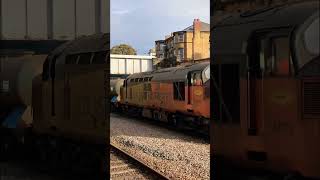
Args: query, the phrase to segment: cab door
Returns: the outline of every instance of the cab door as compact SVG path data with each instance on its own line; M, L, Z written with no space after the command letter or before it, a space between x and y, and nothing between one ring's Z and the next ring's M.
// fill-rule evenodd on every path
M294 90L298 87L294 78L294 64L291 56L290 47L290 30L279 30L279 31L260 34L256 35L254 39L254 43L251 45L256 47L251 49L251 55L249 59L248 82L248 99L249 105L248 110L248 136L255 136L263 133L266 126L270 126L272 121L273 126L277 126L273 123L280 123L279 120L284 119L293 118L290 112L294 108L288 106L294 98L293 95L298 93Z
M251 68L249 75L248 88L250 92L249 99L249 112L248 137L254 137L254 141L258 144L256 147L250 146L249 149L259 153L259 158L257 154L247 157L252 160L262 159L263 160L270 160L270 163L275 163L274 166L284 166L289 161L284 159L277 159L277 157L288 157L295 147L295 142L293 126L296 122L298 113L297 97L299 93L299 85L294 75L294 62L291 55L290 46L290 30L283 29L257 35L255 40L257 48L251 53L254 53L250 60L249 64Z
M203 83L201 77L201 71L192 71L187 74L188 83L188 100L187 98L188 105L190 105L194 107L198 107L197 106L200 102L203 99L201 98L203 93L202 86ZM193 107L192 109L194 109Z
M294 76L294 67L290 49L290 39L288 34L283 33L281 34L272 34L261 40L260 43L261 48L260 53L260 64L262 75L261 82L259 83L262 97L261 107L261 116L263 120L262 129L265 125L271 131L278 134L289 133L291 124L296 120L297 114L297 105L298 83Z

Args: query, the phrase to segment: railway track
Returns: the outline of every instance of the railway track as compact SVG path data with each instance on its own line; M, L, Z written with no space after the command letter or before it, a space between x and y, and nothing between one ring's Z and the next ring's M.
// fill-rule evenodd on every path
M110 145L110 179L160 179L158 180L166 179L170 179L164 175L160 172L152 168L145 163L138 159L132 156L128 153L122 150L115 145L111 144Z

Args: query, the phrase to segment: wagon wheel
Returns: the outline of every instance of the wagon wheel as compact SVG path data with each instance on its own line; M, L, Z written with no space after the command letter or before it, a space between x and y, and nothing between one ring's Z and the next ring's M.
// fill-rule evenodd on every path
M175 116L177 115L169 114L168 117L168 121L170 125L176 128L178 128L180 126L179 117Z

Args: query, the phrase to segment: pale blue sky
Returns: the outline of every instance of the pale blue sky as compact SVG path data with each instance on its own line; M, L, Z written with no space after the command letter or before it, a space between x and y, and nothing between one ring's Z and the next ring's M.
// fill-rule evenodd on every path
M122 43L126 43L132 45L137 50L138 54L144 54L154 47L154 41L157 40L163 39L172 32L181 30L193 24L193 19L199 18L202 21L209 23L210 15L210 0L111 0L111 46L113 46Z

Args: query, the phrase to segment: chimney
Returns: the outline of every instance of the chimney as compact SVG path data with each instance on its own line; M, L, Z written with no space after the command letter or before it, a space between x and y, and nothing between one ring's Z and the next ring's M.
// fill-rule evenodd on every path
M194 31L193 32L193 45L192 43L193 50L192 48L193 52L193 60L201 59L201 45L202 47L201 42L201 23L199 19L194 19L193 26Z
M194 29L194 31L200 31L201 27L201 23L199 19L194 19L193 25Z

